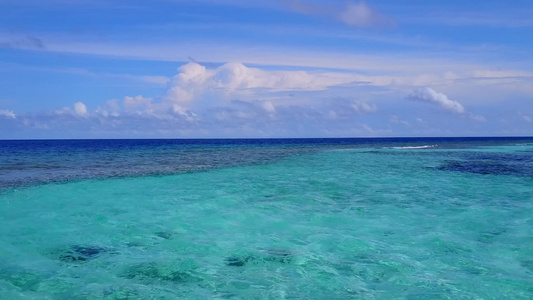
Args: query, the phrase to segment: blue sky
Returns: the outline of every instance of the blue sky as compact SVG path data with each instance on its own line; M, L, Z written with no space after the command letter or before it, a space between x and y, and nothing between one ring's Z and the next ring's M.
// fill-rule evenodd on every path
M369 137L392 136L533 136L533 1L395 1L277 0L267 1L223 0L155 0L151 1L57 0L0 0L0 139L53 138L201 138L232 137Z

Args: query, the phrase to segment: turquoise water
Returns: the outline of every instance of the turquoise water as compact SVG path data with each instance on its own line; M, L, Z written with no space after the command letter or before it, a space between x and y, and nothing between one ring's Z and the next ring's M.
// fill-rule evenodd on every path
M495 143L491 145L451 144L445 146L417 141L406 145L388 141L388 145L276 145L225 147L200 145L189 152L207 151L205 167L192 170L174 166L171 175L153 166L128 166L142 173L129 172L117 177L113 173L69 179L60 176L45 185L33 167L8 168L0 176L7 179L0 197L0 298L5 299L533 299L533 143ZM62 174L80 174L73 168L55 167ZM174 149L157 150L160 159ZM134 148L129 153L156 153ZM229 163L241 157L241 164ZM106 166L116 170L116 163Z

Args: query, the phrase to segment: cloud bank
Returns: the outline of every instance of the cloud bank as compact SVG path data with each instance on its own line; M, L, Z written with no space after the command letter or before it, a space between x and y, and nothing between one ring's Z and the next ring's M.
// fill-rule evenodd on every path
M206 67L194 62L191 62L179 68L179 72L172 80L170 89L167 94L167 98L176 103L185 104L202 95L209 92L216 92L221 94L230 95L251 93L256 91L280 92L285 91L317 91L324 90L331 87L360 81L361 77L353 74L343 73L312 73L304 71L270 71L248 67L240 63L227 63L214 69L207 69Z
M59 109L47 112L16 114L10 110L0 110L0 124L9 131L41 132L47 138L46 132L73 132L85 132L97 137L218 137L370 136L402 134L407 136L407 130L415 131L421 128L429 130L432 122L445 122L451 114L435 114L426 122L421 122L417 112L405 109L406 104L397 101L406 90L416 86L421 82L411 79L400 80L382 76L367 76L343 72L270 70L245 66L240 63L228 63L209 68L198 63L192 62L181 66L167 85L167 89L152 97L138 95L109 100L99 105L87 105L80 101ZM405 98L412 101L428 103L461 117L455 119L458 127L471 121L486 122L485 118L467 111L461 103L429 87L417 87ZM430 135L436 135L435 131L425 131ZM502 75L483 73L490 76Z

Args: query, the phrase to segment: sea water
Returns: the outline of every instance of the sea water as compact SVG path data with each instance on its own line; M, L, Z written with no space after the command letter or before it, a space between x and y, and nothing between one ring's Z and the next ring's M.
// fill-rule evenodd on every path
M533 138L435 138L426 139L200 140L146 140L0 141L0 299L533 299Z

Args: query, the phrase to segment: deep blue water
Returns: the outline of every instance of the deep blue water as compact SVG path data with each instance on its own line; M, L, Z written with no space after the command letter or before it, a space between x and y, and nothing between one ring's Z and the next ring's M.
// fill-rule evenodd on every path
M478 137L470 138L458 137L456 138L339 138L317 139L202 139L90 140L22 140L0 141L0 189L52 182L57 182L81 179L129 176L172 174L213 169L223 167L232 167L273 162L289 156L308 152L332 149L378 149L390 147L403 147L427 145L434 149L456 149L494 145L510 145L531 142L532 138L522 137Z

